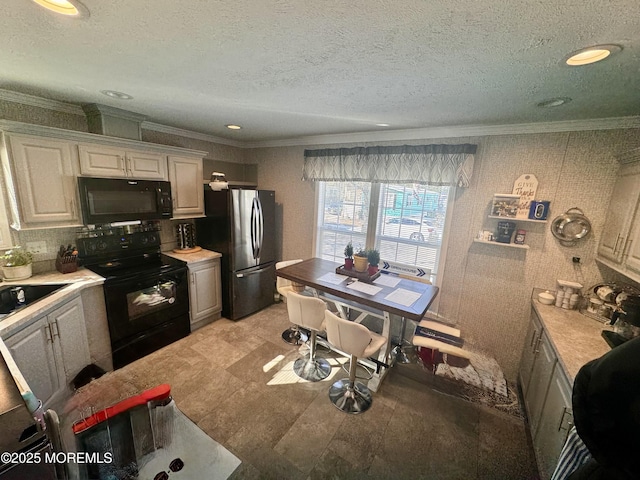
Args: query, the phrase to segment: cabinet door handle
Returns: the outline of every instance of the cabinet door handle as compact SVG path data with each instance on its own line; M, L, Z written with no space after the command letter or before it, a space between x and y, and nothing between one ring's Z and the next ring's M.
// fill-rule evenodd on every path
M61 336L59 334L59 331L57 321L55 321L52 323L53 329L53 338Z
M616 241L614 246L613 253L615 255L617 253L618 247L619 242L621 238L624 238L619 234L617 234Z
M45 330L45 333L47 338L47 342L53 342L53 339L51 333L51 328L49 324L48 324L44 326Z
M195 274L193 273L191 273L191 284L194 285L195 285Z
M572 410L565 406L562 413L560 420L560 424L558 426L558 431L564 430L568 430L573 426L572 417ZM570 418L566 423L566 428L565 425L565 417L568 415Z
M632 238L628 238L623 250L623 257L628 257L631 249L631 247L633 240Z
M533 345L535 341L537 333L537 329L536 328L533 332L530 342L530 347L533 347Z
M535 350L535 354L538 354L540 351L540 346L542 338L542 334L539 336L534 349Z

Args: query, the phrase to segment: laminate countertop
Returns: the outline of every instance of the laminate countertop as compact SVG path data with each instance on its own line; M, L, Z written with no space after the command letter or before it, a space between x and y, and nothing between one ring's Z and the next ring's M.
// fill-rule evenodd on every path
M609 346L601 335L602 330L612 330L608 326L582 314L577 310L568 310L550 305L541 304L537 299L537 290L532 299L532 306L540 319L560 363L572 385L580 368L589 361L598 358L610 350Z
M0 321L0 335L6 338L8 333L25 325L45 312L60 305L63 301L76 295L84 288L104 284L104 277L82 267L75 272L65 274L55 271L37 274L27 279L18 281L3 281L0 286L56 284L66 284L64 287L45 297L12 313Z
M222 256L220 253L203 249L199 251L192 253L179 253L172 251L166 251L162 253L173 258L186 262L188 264L192 264L210 260L212 259L219 258Z

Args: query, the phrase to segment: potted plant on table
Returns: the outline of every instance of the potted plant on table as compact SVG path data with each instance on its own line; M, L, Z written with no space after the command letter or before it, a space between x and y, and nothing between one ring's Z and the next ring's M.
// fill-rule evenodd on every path
M374 249L367 250L367 258L369 266L368 267L368 273L370 276L375 274L378 270L378 266L380 261L380 254L378 250Z
M353 267L353 247L351 242L349 242L346 246L344 250L345 261L344 266L345 270L351 270Z
M367 269L368 260L367 257L367 251L363 249L359 249L357 253L354 254L354 269L358 272L365 272Z
M18 246L4 252L4 253L0 258L2 262L2 271L4 279L11 281L18 280L22 280L32 276L32 263L33 257L32 253Z

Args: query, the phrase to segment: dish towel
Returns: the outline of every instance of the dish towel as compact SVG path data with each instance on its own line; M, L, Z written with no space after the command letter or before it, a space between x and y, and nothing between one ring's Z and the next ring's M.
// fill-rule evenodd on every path
M589 451L578 434L574 426L569 433L566 441L559 458L558 463L551 479L552 480L565 480L575 471L581 466L589 461L592 457Z

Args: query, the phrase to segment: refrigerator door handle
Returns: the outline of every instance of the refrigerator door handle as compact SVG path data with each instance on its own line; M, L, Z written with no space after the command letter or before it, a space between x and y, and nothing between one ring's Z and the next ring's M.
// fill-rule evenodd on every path
M267 267L262 268L246 273L237 273L236 276L238 278L243 278L251 276L263 272L273 267L269 266Z
M251 241L252 255L255 260L256 258L256 250L257 252L256 237L257 234L256 229L256 203L254 198L252 203L251 212L250 226L251 230Z
M259 198L256 196L256 203L258 215L257 216L257 248L256 259L260 259L261 253L263 240L264 228L264 222L262 209L262 205Z

